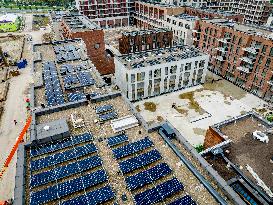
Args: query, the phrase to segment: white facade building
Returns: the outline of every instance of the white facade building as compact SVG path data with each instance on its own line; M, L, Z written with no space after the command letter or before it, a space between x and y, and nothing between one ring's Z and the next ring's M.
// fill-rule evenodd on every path
M116 69L115 73L116 83L128 98L129 100L134 101L181 89L204 83L209 59L208 55L203 53L196 49L185 46L177 46L172 48L155 50L127 55L124 55L115 57L115 65Z
M192 45L193 43L193 31L196 20L198 20L198 17L192 16L185 14L179 14L181 15L171 16L167 15L166 18L167 19L163 21L163 27L172 30L174 35L174 43L185 45Z

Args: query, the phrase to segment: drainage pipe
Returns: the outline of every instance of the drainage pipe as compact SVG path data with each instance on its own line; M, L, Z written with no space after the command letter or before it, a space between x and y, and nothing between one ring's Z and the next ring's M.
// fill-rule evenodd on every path
M175 153L180 159L187 167L195 176L205 187L216 200L222 205L227 205L227 202L220 196L218 192L214 190L212 186L207 181L195 168L185 157L176 147L171 141L169 138L167 138L163 132L159 132L159 133L161 136L169 146Z

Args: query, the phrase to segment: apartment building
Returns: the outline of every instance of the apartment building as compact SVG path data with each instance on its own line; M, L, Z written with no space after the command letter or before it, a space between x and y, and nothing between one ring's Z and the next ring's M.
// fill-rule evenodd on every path
M244 23L251 24L261 25L267 22L267 20L271 13L273 7L269 0L240 0L238 1L234 1L232 5L231 11L244 15Z
M268 19L266 25L266 26L271 27L273 27L273 16L271 15Z
M243 22L244 18L245 17L241 14L236 13L231 11L221 10L218 9L218 10L206 8L202 8L186 7L185 9L185 13L194 16L196 16L203 19L205 18L209 19L218 18L224 18L232 20L238 22Z
M115 62L116 70L115 75L117 84L130 101L136 101L145 98L151 97L200 84L204 82L208 64L209 56L192 47L184 46L176 46L171 48L159 49L153 50L148 52L144 52L119 56L115 58Z
M134 0L76 0L76 6L80 13L85 15L100 26L102 28L111 28L115 27L128 26L129 24L130 17L130 12L132 13L133 8L134 4Z
M203 51L210 54L209 69L246 90L273 103L273 34L273 30L269 30L260 26L259 27L249 26L232 22L222 19L215 19L213 20L201 20L197 22L194 32L194 45Z
M172 47L172 43L173 35L172 31L171 31L167 29L155 29L151 30L144 30L128 32L124 32L119 40L119 52L122 54L126 54L145 51L150 50L161 48L168 48Z
M86 43L87 53L93 63L101 74L107 74L114 73L114 60L112 54L105 49L104 35L104 31L96 24L88 19L85 15L74 15L71 14L63 16L61 23L63 37L67 39L80 38Z
M179 44L192 45L192 31L194 28L195 23L198 18L227 18L236 21L240 22L243 20L243 16L231 12L225 11L214 11L207 9L196 9L192 7L179 7L172 5L165 4L159 3L156 4L138 1L135 1L135 23L137 27L146 29L155 28L167 28L173 31L173 37L174 44Z

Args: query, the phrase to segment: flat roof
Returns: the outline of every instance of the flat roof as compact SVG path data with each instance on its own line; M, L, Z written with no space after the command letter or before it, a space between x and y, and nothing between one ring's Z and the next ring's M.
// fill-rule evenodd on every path
M239 166L243 167L241 170L245 176L249 178L254 184L258 184L256 179L246 168L248 164L258 176L272 192L273 190L272 171L273 165L270 161L272 156L273 136L272 132L273 124L268 122L260 116L255 113L251 112L246 114L218 123L212 126L219 133L225 137L225 141L228 140L232 140L229 146L224 149L229 149L229 153L225 155L231 162ZM253 133L257 131L261 132L267 135L270 140L267 142L263 142L253 138ZM263 189L264 193L267 191ZM273 195L269 197L273 198Z
M18 17L18 15L16 14L7 14L0 16L0 23L13 22L15 22Z
M176 15L174 15L174 16L180 19L184 19L190 21L194 21L200 18L196 17L198 16L194 16L184 13Z
M82 31L91 30L100 29L100 27L95 23L91 21L85 16L84 15L68 14L63 16L64 21L65 21L72 31Z
M129 31L123 32L123 35L128 36L144 35L149 34L158 33L165 32L169 32L170 30L166 28L157 28L153 29L146 29L148 30L142 29L144 30Z
M199 56L206 55L193 47L185 46L177 46L175 47L169 48L165 48L148 51L126 55L121 55L123 56L118 57L125 67L129 69L133 69L138 68L152 66L157 64L161 64L176 61L180 61L178 60L193 58Z
M99 109L101 113L102 106L111 105L111 110L106 110L103 114L110 112L117 112L117 118L122 118L131 114L129 102L126 102L122 96L116 96L108 97L112 94L109 94L97 101L92 101L91 106L86 103L69 107L64 107L60 110L50 111L42 114L36 113L36 126L40 124L46 125L52 121L62 118L67 120L68 124L72 124L71 115L76 113L82 117L85 123L84 127L75 129L70 126L70 136L61 138L60 140L51 140L46 143L40 143L39 141L31 142L26 146L24 146L25 153L25 158L21 159L24 163L23 169L25 169L23 177L26 182L23 188L25 195L24 199L26 204L38 204L55 203L65 204L72 201L77 201L81 200L93 202L97 200L105 202L122 204L126 203L133 204L140 204L138 200L146 200L150 198L143 193L149 193L162 186L168 185L169 194L159 200L167 204L179 199L194 201L199 204L209 204L213 205L218 203L204 186L200 195L200 181L195 176L180 160L162 138L157 131L149 132L141 125L131 128L126 129L125 132L115 133L111 126L111 120L108 120L103 123L97 123L101 115L97 113ZM137 181L144 177L146 172L152 174L157 172L161 175L155 178L150 182L146 181L144 186ZM152 192L151 197L157 197L158 193ZM100 193L106 188L106 191L100 199ZM21 181L18 177L16 181ZM141 163L137 162L141 159Z
M271 38L269 39L273 38L271 37L273 33L273 28L267 27L258 26L245 24L240 24L230 20L224 19L211 19L209 20L204 20L204 21L215 24L222 27L227 27L235 30L236 31L243 32L249 35L253 35L260 36L266 38Z

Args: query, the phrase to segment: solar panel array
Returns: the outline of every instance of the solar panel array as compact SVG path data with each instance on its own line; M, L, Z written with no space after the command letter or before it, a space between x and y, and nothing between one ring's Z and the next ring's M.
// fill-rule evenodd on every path
M57 61L59 63L63 63L69 61L73 61L81 59L81 57L78 51L80 49L72 45L67 45L63 46L54 46L53 48L56 55Z
M152 167L152 168L141 172L131 176L125 178L125 180L130 190L134 190L138 188L140 188L148 184L152 183L157 180L171 173L172 171L169 166L165 163L163 163Z
M148 148L152 146L153 146L153 142L147 137L145 137L145 138L135 142L129 144L115 149L114 148L113 153L115 158L118 159L128 156Z
M112 119L114 119L118 117L117 113L113 110L113 106L111 105L104 105L96 108L96 113L98 116L100 122L102 123Z
M129 140L127 135L125 134L121 134L119 135L113 136L108 138L108 145L111 147L115 146L122 143L127 142Z
M86 99L86 95L84 93L80 92L75 92L71 93L68 93L67 96L69 102L73 102L82 100Z
M154 146L152 141L147 137L143 139L134 142L128 143L128 138L126 134L121 134L108 138L108 146L112 148L112 151L114 156L118 162L120 170L124 176L128 189L131 191L136 205L147 205L156 203L161 202L179 192L184 190L184 186L177 178L172 175L172 169L167 165L169 164L163 162L161 154L155 149L149 150L146 150ZM195 203L190 196L187 195L183 197L174 201L172 205L177 204L182 204L195 205ZM143 189L146 185L154 185L149 189ZM168 176L172 176L172 178L166 181L163 178ZM135 192L139 189L145 190L141 192ZM123 159L126 157L126 160ZM152 166L150 165L155 164Z
M173 202L172 202L168 205L197 205L195 201L194 201L190 195L187 195L183 196L184 197L178 199Z
M90 86L95 84L95 80L92 77L89 71L81 71L73 74L65 75L63 78L64 86L66 90L72 89L79 88L87 86Z
M56 67L54 63L52 62L45 62L43 66L43 74L45 86L45 93L47 101L47 104L50 106L54 106L62 104L64 104L64 99L62 90L58 76Z
M179 183L179 180L175 178L172 179L167 181L156 186L157 187L152 188L140 193L135 195L134 197L136 204L137 205L147 205L156 203L160 202L178 192L184 189L184 187L180 181Z
M97 147L91 142L93 139L92 134L88 133L80 135L76 136L60 141L53 142L38 146L32 146L30 149L30 182L29 186L31 191L30 194L30 205L34 205L50 203L55 203L57 199L60 204L66 205L69 204L99 204L115 198L115 194L109 184L107 175L102 166L102 159L97 154ZM82 194L68 200L64 197L81 192ZM92 191L88 191L92 186ZM100 184L98 188L95 187Z

